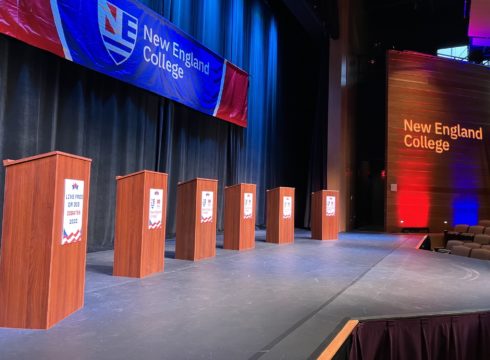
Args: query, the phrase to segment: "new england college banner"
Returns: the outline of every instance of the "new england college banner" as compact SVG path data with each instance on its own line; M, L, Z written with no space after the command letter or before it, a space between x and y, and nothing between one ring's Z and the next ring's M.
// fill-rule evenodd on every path
M202 112L236 124L246 128L247 122L248 74L209 50L159 15L135 0L32 0L28 1L8 0L0 0L0 32L94 70L100 72L171 99Z

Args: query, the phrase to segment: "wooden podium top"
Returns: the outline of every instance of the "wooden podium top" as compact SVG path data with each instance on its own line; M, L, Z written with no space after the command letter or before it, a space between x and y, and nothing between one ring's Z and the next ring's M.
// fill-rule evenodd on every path
M3 160L3 164L5 167L22 163L36 160L48 157L60 155L62 156L74 158L80 160L91 162L93 160L92 159L80 156L67 153L59 151L54 151L46 153L37 155L16 160L7 159Z
M116 176L116 180L119 180L134 176L136 176L145 173L155 174L168 176L168 174L166 173L153 171L147 170L143 170L136 172L125 175L120 176Z
M327 192L333 192L337 193L340 191L336 190L322 189L324 190L320 190L310 193L313 194Z
M225 187L225 189L236 187L244 185L251 185L256 186L256 184L248 183L239 183Z
M268 191L273 191L283 189L295 190L295 188L293 187L276 187L276 188L265 190Z
M198 178L196 178L182 182L179 182L177 186L180 186L188 183L195 182L199 180L209 181L218 182L218 180L216 179L199 178Z

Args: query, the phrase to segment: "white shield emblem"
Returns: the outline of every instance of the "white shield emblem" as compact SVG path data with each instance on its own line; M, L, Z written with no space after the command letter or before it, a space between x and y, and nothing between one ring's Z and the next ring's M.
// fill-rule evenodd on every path
M131 55L134 49L136 43L138 28L138 19L106 0L98 0L98 21L100 33L105 47L115 64L119 65L126 61Z

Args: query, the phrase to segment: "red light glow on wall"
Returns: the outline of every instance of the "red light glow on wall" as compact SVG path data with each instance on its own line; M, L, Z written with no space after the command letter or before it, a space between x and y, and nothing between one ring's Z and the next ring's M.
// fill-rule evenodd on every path
M418 164L413 162L409 164L401 164L401 169L398 175L398 186L396 198L397 216L399 227L428 227L429 222L430 204L430 193L428 192L429 176L418 173L415 179L412 167L423 167L427 164Z

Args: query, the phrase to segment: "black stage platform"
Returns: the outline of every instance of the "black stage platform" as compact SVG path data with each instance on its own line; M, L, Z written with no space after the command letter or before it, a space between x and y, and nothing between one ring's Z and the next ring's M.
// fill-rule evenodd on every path
M414 249L423 235L404 235L341 233L339 241L312 241L307 231L297 231L295 244L281 246L265 243L265 231L258 231L256 249L240 253L218 249L216 258L195 262L172 260L174 241L167 241L167 256L164 272L142 280L112 277L113 251L108 251L88 254L85 299L85 307L47 331L36 330L0 329L0 359L70 359L305 359L318 354L347 318L373 318L490 310L490 262ZM218 237L218 244L222 243L222 237Z

